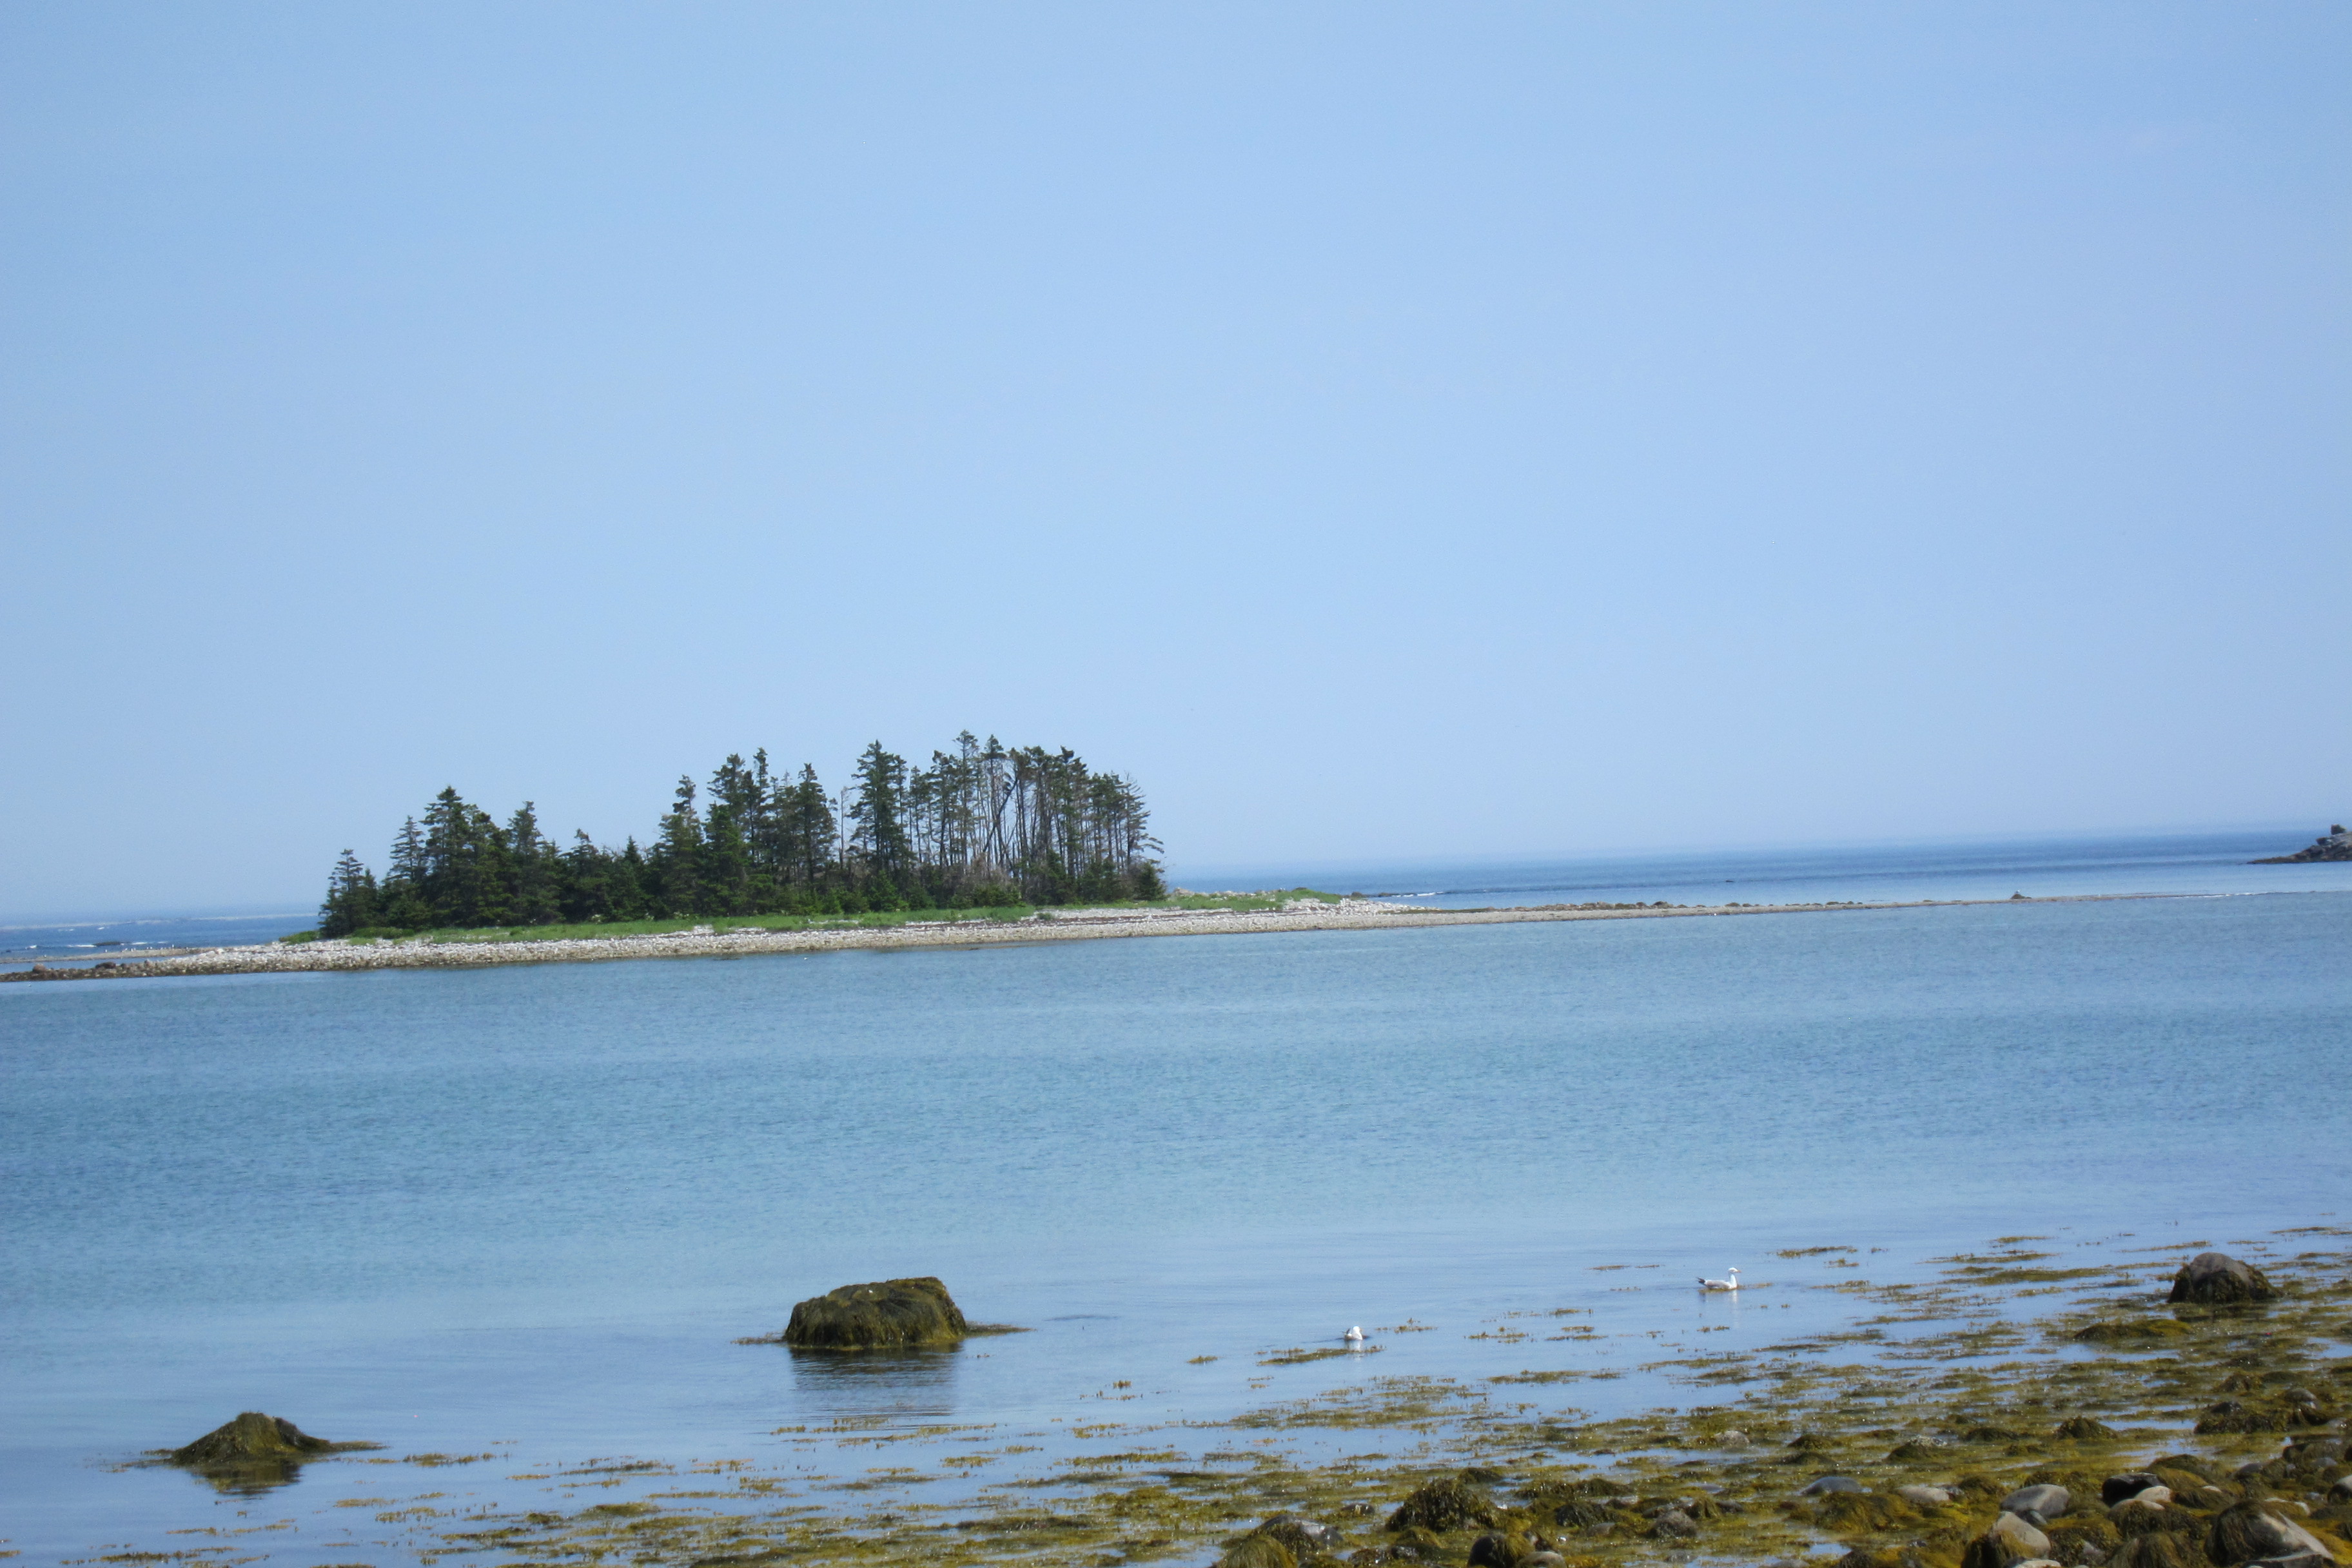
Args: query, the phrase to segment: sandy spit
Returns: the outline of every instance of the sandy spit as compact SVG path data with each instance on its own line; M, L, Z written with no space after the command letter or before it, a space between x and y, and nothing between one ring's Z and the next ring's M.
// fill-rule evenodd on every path
M0 983L58 979L150 978L195 975L477 966L655 958L729 957L858 949L963 947L1129 937L1206 935L1630 919L1680 919L1772 914L1828 913L1993 903L2077 901L2074 900L1927 900L1907 903L1635 907L1545 906L1445 911L1366 900L1300 900L1276 910L1066 910L1016 921L915 921L894 927L852 927L785 931L703 926L686 932L598 939L459 942L382 942L353 946L336 942L215 948L131 962L58 966L0 974Z

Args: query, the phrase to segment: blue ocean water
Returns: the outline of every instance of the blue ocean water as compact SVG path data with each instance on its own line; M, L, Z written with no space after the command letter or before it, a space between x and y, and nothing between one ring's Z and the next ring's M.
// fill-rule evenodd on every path
M0 925L0 967L11 967L29 962L137 956L144 949L247 945L270 942L317 924L316 910L304 911L186 916L138 916L56 923Z
M1546 1350L1469 1336L1508 1312L1579 1307L1618 1333L1672 1332L1718 1313L1720 1349L1828 1319L1843 1300L1795 1288L1728 1305L1695 1297L1688 1278L1741 1263L1752 1281L1799 1286L1812 1265L1771 1260L1784 1247L1875 1247L1874 1279L2004 1233L2232 1241L2330 1217L2352 1172L2331 1089L2352 1061L2352 900L2337 892L1810 914L1110 941L1004 948L0 988L0 1534L31 1563L223 1521L302 1521L386 1483L381 1472L327 1465L264 1500L222 1500L176 1472L110 1468L254 1407L403 1452L499 1450L537 1472L604 1457L776 1458L791 1428L841 1417L1045 1427L1083 1418L1209 1419L1364 1376L1348 1363L1264 1370L1256 1353L1420 1320L1436 1332L1376 1336L1379 1372L1473 1377L1524 1369ZM793 1300L849 1279L940 1273L973 1317L1033 1328L943 1356L848 1365L731 1342L780 1327ZM1561 1395L1584 1404L1668 1397L1632 1376Z
M1362 891L1434 908L1519 907L1552 902L1789 903L1837 900L1867 902L2004 899L2019 891L2030 898L2352 890L2352 863L2335 862L2279 866L2251 863L2301 849L2309 837L2287 827L2202 832L1626 854L1553 859L1472 862L1348 862L1189 871L1180 879L1196 889L1307 885L1333 891Z

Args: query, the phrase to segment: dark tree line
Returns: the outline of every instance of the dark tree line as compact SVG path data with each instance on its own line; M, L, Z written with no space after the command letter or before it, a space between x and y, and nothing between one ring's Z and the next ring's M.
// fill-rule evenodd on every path
M766 752L729 756L704 784L684 776L651 841L611 849L577 832L569 847L546 837L529 801L502 824L446 788L395 836L382 879L347 849L332 871L318 931L323 938L365 932L682 917L835 913L1159 898L1163 889L1144 799L1129 778L1092 770L1070 750L1010 749L966 732L922 768L873 742L857 759L853 787L830 796L812 766L796 774L772 773Z

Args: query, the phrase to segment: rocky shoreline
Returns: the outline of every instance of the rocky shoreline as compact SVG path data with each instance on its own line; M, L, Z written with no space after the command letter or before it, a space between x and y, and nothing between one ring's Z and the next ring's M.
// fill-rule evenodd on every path
M2284 1230L2240 1258L2194 1241L2086 1252L2084 1243L2023 1235L1934 1262L1936 1275L1880 1284L1861 1276L1857 1247L1808 1247L1777 1253L1795 1269L1837 1254L1811 1282L1783 1279L1779 1289L1833 1290L1853 1304L1841 1327L1737 1345L1661 1339L1666 1321L1621 1331L1655 1348L1637 1370L1600 1364L1591 1330L1514 1330L1535 1365L1483 1382L1388 1375L1217 1420L1111 1417L1066 1433L1087 1451L1031 1467L1037 1435L987 1426L878 1426L866 1419L779 1429L786 1451L760 1459L605 1461L504 1477L546 1489L530 1500L456 1507L443 1467L499 1462L498 1453L350 1458L342 1463L428 1468L434 1489L407 1503L382 1496L368 1546L425 1561L477 1552L519 1566L623 1561L679 1568L791 1568L854 1562L868 1568L1100 1568L1150 1562L1253 1568L1677 1568L1695 1563L1834 1568L2343 1568L2352 1557L2352 1464L2346 1460L2352 1226ZM1696 1403L1595 1418L1561 1402L1573 1384L1630 1369L1689 1387ZM1528 1324L1572 1322L1572 1310L1513 1315ZM831 1448L849 1468L837 1476L818 1457Z
M1127 937L1205 935L1628 919L1659 919L1837 912L2105 900L2029 900L2016 894L2007 900L1700 905L1585 903L1446 911L1365 899L1294 900L1276 910L1120 909L1054 910L1017 921L941 920L886 926L846 925L788 931L704 925L681 932L604 938L454 942L415 939L349 942L333 941L205 949L141 960L107 960L68 965L42 963L0 975L0 983L426 968L465 968L521 963L597 962L632 959L731 957L861 949L964 947Z
M2249 863L2257 865L2293 864L2352 860L2352 832L2339 824L2331 826L2329 833L2315 839L2312 845L2292 854L2258 859Z

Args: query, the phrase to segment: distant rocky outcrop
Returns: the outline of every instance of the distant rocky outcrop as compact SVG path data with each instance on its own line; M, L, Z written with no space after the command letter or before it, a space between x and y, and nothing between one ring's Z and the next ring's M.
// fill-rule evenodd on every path
M2328 861L2352 861L2352 834L2341 824L2331 826L2328 835L2318 838L2311 845L2293 854L2254 860L2251 864L2282 864Z
M899 1349L952 1345L974 1331L939 1278L922 1277L845 1286L795 1305L780 1342L796 1348L840 1350Z

